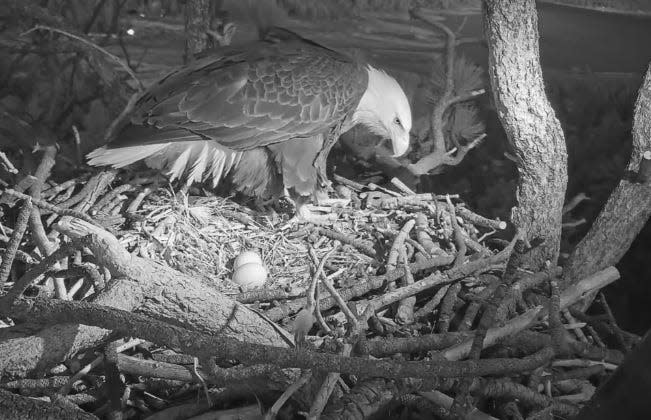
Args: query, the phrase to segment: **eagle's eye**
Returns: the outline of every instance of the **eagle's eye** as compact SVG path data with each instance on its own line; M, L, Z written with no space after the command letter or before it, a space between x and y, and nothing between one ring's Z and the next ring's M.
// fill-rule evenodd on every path
M400 127L402 127L402 124L399 118L397 116L394 121L394 123Z

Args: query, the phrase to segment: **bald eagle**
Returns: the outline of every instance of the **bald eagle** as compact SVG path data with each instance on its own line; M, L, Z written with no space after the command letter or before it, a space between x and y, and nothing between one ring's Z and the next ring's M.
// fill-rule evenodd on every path
M325 47L284 29L274 28L261 40L238 46L223 47L172 72L148 88L118 126L106 145L87 154L89 165L119 168L144 160L149 167L166 171L171 180L183 177L187 183L211 182L214 188L227 176L236 190L250 196L262 198L277 197L288 193L296 203L298 215L307 215L300 210L327 184L325 165L327 154L340 135L359 123L368 127L373 133L390 140L395 156L407 152L412 119L408 98L396 80L383 71Z

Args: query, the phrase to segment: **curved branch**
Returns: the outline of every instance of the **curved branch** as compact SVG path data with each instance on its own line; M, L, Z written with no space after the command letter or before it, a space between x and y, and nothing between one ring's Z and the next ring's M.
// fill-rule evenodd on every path
M446 51L445 55L446 65L446 77L444 90L432 111L430 122L431 128L431 133L433 140L435 152L442 153L446 150L445 139L443 128L443 119L445 112L450 105L450 99L452 96L454 88L454 71L455 57L456 37L453 31L441 22L429 18L422 13L417 9L410 11L412 16L439 29L446 34Z
M574 282L581 278L607 266L616 264L629 249L633 241L651 216L651 185L648 181L639 183L636 174L639 170L643 171L644 154L651 151L651 64L648 69L636 103L632 134L633 140L631 157L627 168L628 176L622 179L611 195L589 231L572 252L566 265L566 282Z
M484 0L483 16L485 33L489 49L489 73L493 96L498 115L510 142L516 150L519 179L516 193L518 204L512 211L511 219L515 226L524 230L529 241L539 237L543 245L517 257L516 265L536 271L544 267L548 260L555 266L559 254L561 234L562 213L567 181L567 152L562 128L545 94L539 55L538 26L535 0L516 1L512 0Z
M245 364L273 364L281 368L317 369L322 371L356 375L361 377L378 376L389 378L417 378L428 379L433 376L446 377L462 377L512 374L532 370L549 362L553 356L553 350L547 347L529 357L513 359L488 359L465 361L445 361L435 362L376 360L360 357L350 357L309 351L305 349L293 349L240 341L225 335L207 335L170 325L152 318L113 308L89 303L57 300L37 299L31 301L23 300L12 307L12 313L17 320L47 324L66 323L76 323L104 328L123 336L138 337L204 359L215 357L238 360Z
M82 37L63 30L43 25L36 25L35 27L23 33L22 36L38 30L44 30L60 34L66 36L79 42L89 48L100 52L126 71L129 75L136 83L140 91L144 90L144 86L133 70L121 59L105 49Z

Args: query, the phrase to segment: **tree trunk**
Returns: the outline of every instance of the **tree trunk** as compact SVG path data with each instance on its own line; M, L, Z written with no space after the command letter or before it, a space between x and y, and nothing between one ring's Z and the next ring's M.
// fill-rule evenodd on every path
M567 181L567 155L564 137L560 124L545 94L539 55L537 16L534 0L483 0L484 29L489 49L489 76L495 104L501 122L518 158L519 181L516 194L518 205L512 209L511 219L515 226L524 230L529 240L543 240L542 244L525 254L518 254L517 265L536 271L541 269L546 261L556 264L560 246L562 213Z
M643 154L651 150L651 65L649 67L639 92L636 105L632 133L632 153L625 178L621 180L609 198L590 230L573 251L566 265L566 281L573 281L595 272L607 266L614 265L622 258L651 215L651 184L646 180L637 181L635 175L643 160Z
M188 0L185 7L185 29L186 37L184 63L192 61L194 55L207 49L213 47L211 39L208 35L211 23L211 0Z

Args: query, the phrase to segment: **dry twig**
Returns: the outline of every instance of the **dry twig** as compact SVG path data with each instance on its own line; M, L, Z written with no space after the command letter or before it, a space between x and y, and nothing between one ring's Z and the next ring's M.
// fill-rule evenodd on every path
M32 199L33 204L41 209L55 213L61 216L70 216L78 218L86 221L93 224L100 226L92 217L84 213L71 209L67 208L63 208L59 206L51 204L44 200L35 198ZM12 189L8 189L3 192L6 194L23 200L29 197L25 194L19 192Z
M20 209L12 235L5 251L2 256L2 261L0 265L0 291L3 289L4 285L8 278L17 252L28 224L32 209L32 202L31 197L27 196L23 204Z
M281 395L267 412L264 417L265 420L271 420L275 418L279 411L282 407L291 397L296 391L307 383L311 379L312 375L312 371L308 370L304 370L298 380L288 387L286 391Z
M44 30L60 34L75 40L92 49L100 52L126 71L129 75L136 83L140 91L144 90L144 86L135 73L123 60L94 43L82 37L63 30L43 25L37 25L21 35L25 36L35 31Z

